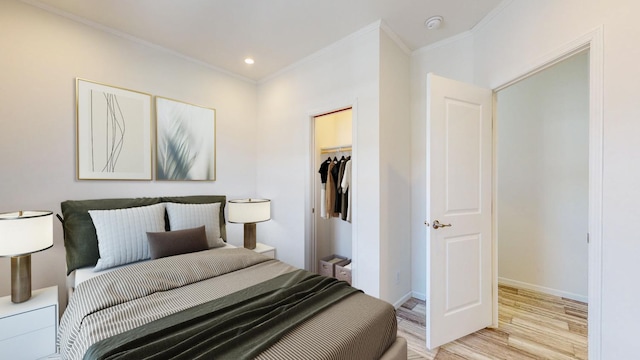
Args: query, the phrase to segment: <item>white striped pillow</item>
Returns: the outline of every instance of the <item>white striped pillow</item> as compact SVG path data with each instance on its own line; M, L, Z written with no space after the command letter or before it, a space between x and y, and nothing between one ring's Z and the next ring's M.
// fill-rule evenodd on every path
M167 202L166 207L171 231L188 229L198 227L204 224L208 243L210 248L221 247L225 245L224 241L221 237L219 216L221 203L192 204L172 203Z
M147 240L147 232L158 232L165 231L165 225L164 221L165 207L163 203L154 205L122 209L106 210L89 210L97 235L100 257L93 271L99 271L113 267L143 260L150 259L150 253Z

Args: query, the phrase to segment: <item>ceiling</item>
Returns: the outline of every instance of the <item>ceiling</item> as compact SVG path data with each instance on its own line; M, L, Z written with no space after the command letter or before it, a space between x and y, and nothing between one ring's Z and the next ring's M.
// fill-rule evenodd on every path
M22 0L28 3L94 25L106 27L176 52L214 67L254 80L258 81L381 19L411 51L469 30L500 4L503 0L127 0ZM439 30L427 30L424 21L434 15L443 15L444 21ZM255 58L255 65L246 65L243 60L247 57Z

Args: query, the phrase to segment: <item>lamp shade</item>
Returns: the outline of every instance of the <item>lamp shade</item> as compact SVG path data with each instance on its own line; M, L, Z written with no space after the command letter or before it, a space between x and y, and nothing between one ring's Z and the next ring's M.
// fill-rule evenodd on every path
M256 223L270 220L270 200L266 199L239 199L237 200L230 200L228 204L228 221L232 223Z
M53 246L53 216L51 211L20 211L0 214L0 256L18 256L32 253L47 249Z

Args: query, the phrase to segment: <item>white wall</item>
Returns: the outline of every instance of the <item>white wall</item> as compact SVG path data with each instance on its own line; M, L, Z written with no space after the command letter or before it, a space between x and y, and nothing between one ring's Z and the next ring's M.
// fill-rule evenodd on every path
M473 39L471 33L465 33L459 37L437 45L431 48L426 48L413 52L411 60L411 105L411 205L411 287L414 297L426 300L426 228L424 224L426 216L426 76L429 71L456 80L468 82L473 82Z
M41 10L17 1L0 1L0 40L0 125L0 212L28 209L47 209L60 213L60 201L75 199L168 195L223 194L230 198L254 195L256 186L256 147L253 140L256 135L257 99L256 85L201 66L161 50L148 47ZM77 181L75 165L75 77L83 78L215 108L217 113L217 182L86 181ZM65 283L65 259L61 225L54 219L54 247L32 256L32 280L34 289L58 284L62 303L66 302ZM0 261L0 295L10 294L10 260L3 257ZM230 243L242 244L242 228L231 224L227 226Z
M409 260L411 256L411 147L410 143L411 133L410 110L410 58L390 37L386 32L382 31L380 35L380 173L380 238L381 252L380 259L381 265L380 274L382 287L381 297L398 305L410 295L411 287L411 269Z
M310 235L310 212L313 205L304 201L311 196L311 180L317 170L312 168L310 149L312 116L354 104L353 119L354 145L353 151L354 201L353 226L357 227L358 238L354 238L353 269L354 285L377 297L380 291L377 276L364 276L368 274L379 274L379 226L375 225L380 217L379 198L379 156L378 152L379 114L379 27L371 26L333 45L259 85L258 92L258 106L259 110L258 175L257 193L272 200L272 220L261 226L262 233L269 238L264 241L278 248L278 258L297 267L305 267L305 241Z
M600 1L596 0L542 0L538 1L512 0L496 17L473 32L473 52L459 51L450 54L452 59L470 56L473 64L473 83L493 89L521 75L549 54L600 26L604 28L604 127L602 257L602 359L634 359L640 348L635 334L640 333L640 306L640 291L629 284L628 275L640 273L640 264L637 260L640 248L637 225L640 214L638 207L640 200L640 173L635 159L640 158L640 144L637 137L640 132L640 109L638 105L636 84L640 83L640 50L635 41L640 35L640 24L637 20L640 5L637 1L625 0ZM413 60L424 63L423 71L432 71L430 66L422 57ZM413 207L423 208L422 199L416 199ZM419 97L417 108L424 107L424 97ZM427 55L438 56L439 50L435 49ZM413 76L412 81L421 81Z
M379 24L373 24L310 57L259 85L259 131L261 135L258 147L258 193L273 200L273 220L263 226L268 232L266 242L278 247L279 258L298 267L305 267L305 239L310 238L310 210L313 205L305 201L311 194L311 176L315 176L317 169L311 169L310 128L312 116L347 106L353 105L353 170L354 174L353 211L353 226L356 227L352 253L354 285L368 293L393 303L409 292L409 248L410 237L406 221L409 217L409 143L408 82L409 66L408 57L388 38L382 34ZM396 272L403 278L395 283Z
M497 201L498 275L501 282L584 301L588 299L588 246L586 240L588 225L589 77L589 53L581 53L497 93L496 139L497 145Z

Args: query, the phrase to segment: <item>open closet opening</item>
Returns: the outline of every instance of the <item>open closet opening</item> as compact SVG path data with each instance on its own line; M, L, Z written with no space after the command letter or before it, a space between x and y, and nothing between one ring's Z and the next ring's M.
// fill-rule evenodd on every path
M336 277L351 282L352 236L352 197L350 196L352 184L352 108L347 108L314 117L313 122L314 154L313 169L314 173L312 184L314 200L312 246L312 265L317 273Z

